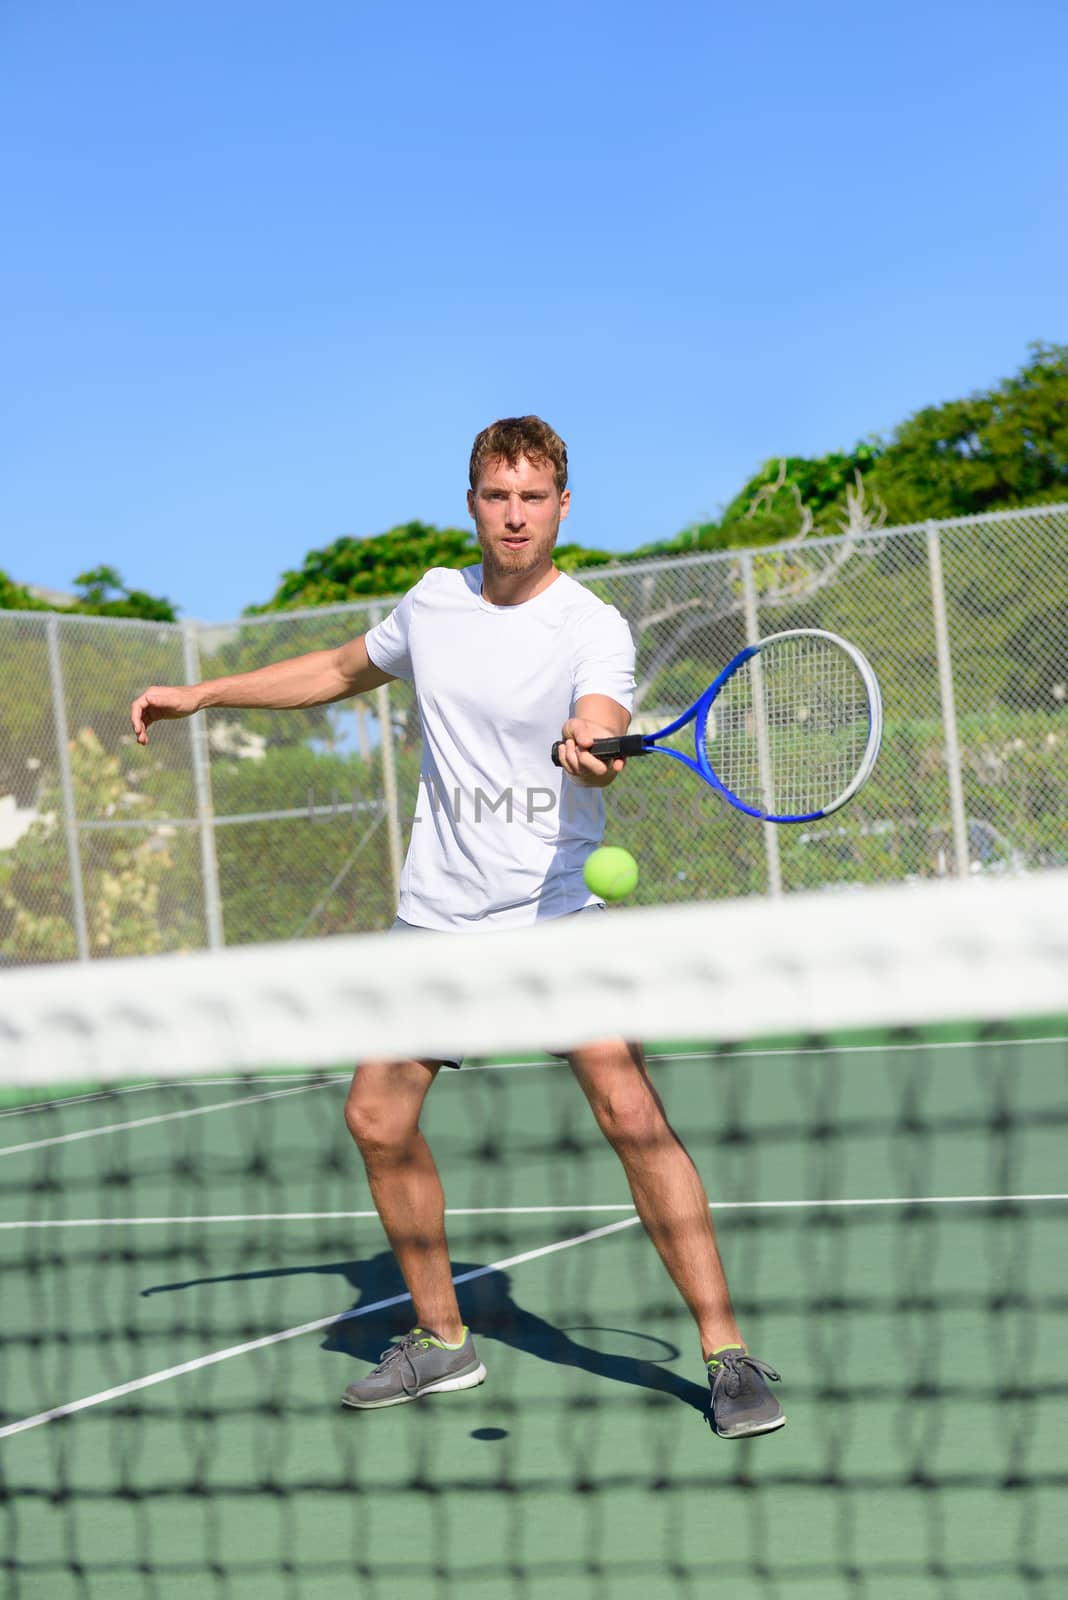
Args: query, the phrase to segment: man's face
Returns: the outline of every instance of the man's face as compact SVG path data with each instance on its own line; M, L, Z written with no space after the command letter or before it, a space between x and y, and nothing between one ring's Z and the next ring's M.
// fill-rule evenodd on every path
M557 492L550 463L535 463L522 456L513 468L502 459L486 462L475 490L468 490L468 509L474 520L486 567L492 572L512 576L536 571L549 563L561 521L569 514L570 491Z

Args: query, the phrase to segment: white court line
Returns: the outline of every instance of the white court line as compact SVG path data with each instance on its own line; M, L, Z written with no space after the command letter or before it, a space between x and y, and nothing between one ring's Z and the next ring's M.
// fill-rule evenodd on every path
M0 1221L0 1230L90 1227L166 1226L188 1224L226 1224L289 1221L361 1220L377 1218L376 1210L268 1213L109 1218L67 1218ZM967 1195L737 1201L710 1201L710 1209L716 1211L762 1209L815 1209L855 1207L896 1207L920 1205L954 1205L1068 1201L1068 1193L1018 1193L995 1195ZM446 1207L446 1216L573 1215L579 1213L601 1213L634 1212L632 1203L577 1203L572 1204L489 1207Z
M864 1054L906 1052L915 1050L934 1051L1063 1045L1068 1044L1068 1035L1045 1035L1024 1038L956 1040L920 1040L887 1044L827 1046L779 1047L751 1050L741 1047L725 1051L649 1052L649 1059L656 1062L710 1061L728 1059L738 1062L767 1058L824 1055L830 1053ZM276 1072L244 1075L208 1075L182 1079L170 1078L126 1085L118 1085L111 1089L34 1102L0 1111L0 1119L115 1098L120 1095L175 1088L192 1088L243 1083L280 1082L308 1079L309 1073ZM560 1066L560 1061L531 1059L506 1062L469 1061L465 1066L466 1071L506 1071ZM349 1082L351 1070L314 1073L317 1087L326 1081Z
M181 1079L175 1078L117 1085L111 1088L87 1091L81 1094L30 1102L0 1111L0 1120L40 1112L49 1112L66 1107L86 1105L105 1100L115 1100L120 1096L154 1091L224 1086L236 1084L306 1082L311 1077L349 1078L349 1073L311 1074L306 1071L297 1073L267 1073L221 1077L209 1076Z
M119 1123L107 1124L84 1130L53 1136L8 1147L0 1147L0 1158L48 1147L145 1127L175 1120L183 1119L302 1093L307 1090L326 1086L318 1081L291 1088L229 1101L214 1103L208 1106L189 1108Z
M145 1092L245 1084L298 1082L301 1087L318 1087L330 1082L349 1082L352 1071L305 1072L279 1072L252 1074L233 1074L225 1076L206 1075L187 1078L166 1078L131 1084L119 1084L107 1089L87 1091L82 1094L33 1102L0 1111L0 1120L37 1112L48 1113L59 1108L86 1105L104 1100L116 1100L119 1096Z
M742 1062L748 1059L787 1056L913 1052L919 1049L925 1053L935 1051L1068 1044L1068 1035L1043 1035L1038 1037L952 1040L928 1040L921 1038L909 1041L879 1044L835 1044L797 1047L781 1046L752 1050L740 1045L737 1049L710 1053L698 1051L659 1056L662 1060L727 1059Z
M29 1102L0 1111L0 1120L35 1113L49 1113L57 1109L84 1105L116 1099L120 1096L155 1091L226 1086L236 1084L281 1083L296 1081L302 1086L317 1087L330 1083L349 1083L353 1069L340 1070L288 1072L283 1071L240 1074L195 1076L187 1078L165 1078L130 1084L119 1084L103 1090L90 1090L80 1094ZM469 1062L468 1070L507 1070L544 1067L562 1064L553 1060L521 1060L512 1062L487 1063ZM696 1058L698 1053L681 1054L678 1059ZM660 1060L676 1059L669 1056L658 1056Z
M164 1369L144 1377L37 1414L0 1428L0 1440L213 1364L409 1301L411 1296L405 1293L336 1315L315 1320ZM1022 1201L1065 1201L1068 1194L920 1197L909 1199L859 1199L855 1200L732 1202L714 1205L715 1209L789 1208L837 1206L874 1206ZM513 1256L453 1277L453 1283L459 1284L613 1234L639 1222L635 1214L577 1236ZM578 1207L453 1208L446 1213L452 1215L543 1214L579 1209L597 1211L632 1209L620 1205ZM263 1214L264 1218L274 1220L308 1220L374 1217L375 1212ZM201 1219L134 1219L140 1221L217 1221L262 1220L258 1218L222 1217Z
M78 1413L96 1405L113 1400L234 1357L407 1302L412 1297L404 1293L341 1313L321 1318L269 1335L205 1355L20 1420L0 1428L0 1439L12 1436L49 1422ZM503 1259L455 1276L452 1281L457 1285L612 1234L634 1225L638 1219L632 1216L577 1236Z

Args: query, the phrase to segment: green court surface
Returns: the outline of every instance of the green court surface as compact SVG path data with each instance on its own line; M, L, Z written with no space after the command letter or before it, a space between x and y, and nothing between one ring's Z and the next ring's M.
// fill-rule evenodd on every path
M33 1109L8 1094L0 1121L3 1265L3 1593L24 1600L133 1596L400 1600L413 1595L558 1600L720 1595L735 1600L999 1600L1068 1594L1065 1228L1066 1028L1055 1025L998 1038L938 1037L709 1056L695 1047L666 1046L652 1070L716 1204L721 1244L749 1347L780 1369L788 1427L763 1439L731 1444L713 1436L705 1416L707 1389L691 1323L632 1213L623 1175L562 1064L469 1066L435 1085L425 1126L445 1177L451 1246L464 1308L490 1375L483 1387L373 1414L342 1411L339 1394L409 1322L398 1281L341 1116L344 1080L203 1081ZM85 1410L14 1431L22 1420L92 1398ZM192 1363L141 1388L123 1386Z

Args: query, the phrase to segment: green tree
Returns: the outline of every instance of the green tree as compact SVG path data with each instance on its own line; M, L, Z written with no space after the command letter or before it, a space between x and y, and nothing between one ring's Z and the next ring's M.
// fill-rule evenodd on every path
M116 568L101 564L79 575L74 580L77 594L69 605L54 605L35 596L28 588L12 579L0 569L0 610L58 611L70 615L95 615L139 619L149 621L177 621L176 607L170 601L127 586Z
M1068 493L1068 346L1035 342L1021 371L987 391L915 412L886 438L871 438L847 450L816 457L772 458L746 483L717 520L692 525L671 538L647 544L615 559L625 561L711 549L773 544L807 535L839 533L848 520L847 496L861 480L871 503L883 506L892 525L960 516L1061 499Z
M269 748L261 760L214 761L213 794L218 816L308 807L308 815L218 827L215 839L227 944L386 928L395 909L379 750L366 760L354 754L292 745ZM396 773L403 797L402 816L406 828L418 781L419 750L395 749Z
M152 596L146 592L128 587L117 570L109 565L100 565L77 576L74 581L78 592L71 611L80 614L140 619L148 621L177 621L176 607L166 598Z
M23 804L30 803L56 765L56 732L52 705L48 635L53 624L58 624L58 656L63 677L69 729L90 727L108 750L122 750L124 763L132 771L147 771L157 765L158 753L145 760L146 752L132 740L129 722L129 702L150 683L183 683L184 671L181 631L171 623L136 619L123 621L123 627L103 627L90 620L92 612L37 604L16 610L0 624L0 678L5 688L0 697L0 795L14 792ZM171 742L175 764L188 767L188 751Z
M199 933L161 919L160 890L175 864L170 831L162 824L158 830L117 829L83 850L85 903L90 953L95 956L141 954L200 942ZM68 857L61 817L62 806L57 783L42 793L39 816L0 865L0 952L11 958L28 961L72 959L77 953L70 898ZM120 758L107 752L93 731L83 727L69 745L76 808L79 815L111 814L129 807L141 819L155 814L155 803L142 794L131 793Z
M766 462L757 475L750 479L727 507L721 520L702 548L724 548L772 543L813 533L821 535L841 533L847 507L847 493L872 470L878 458L878 445L864 442L849 452L833 452L818 458L791 457Z
M925 407L901 424L880 450L871 475L871 486L886 505L893 524L966 515L1062 498L1068 490L1068 345L1035 343L1022 371L989 390L938 406Z
M275 594L264 604L246 607L246 614L297 609L398 594L413 585L429 567L467 567L479 558L473 534L456 528L440 528L417 521L394 527L383 534L361 539L345 536L320 549L309 550L301 567L284 573Z
M359 599L398 596L415 584L432 567L463 568L477 563L481 556L473 530L442 528L416 521L394 527L385 533L361 539L347 536L307 554L301 567L284 573L278 588L265 604L246 607L246 615L342 603ZM619 559L612 554L572 544L558 545L556 555L561 568L568 571Z
M42 610L47 609L45 602L39 600L32 595L29 590L15 581L4 571L0 569L0 610Z
M768 544L796 538L811 533L838 534L848 519L847 495L871 470L880 453L877 440L858 444L851 452L833 452L818 458L790 457L769 459L744 485L717 520L694 524L669 539L651 542L613 559L624 562L694 552Z
M557 545L554 551L554 562L563 571L569 573L616 563L621 559L619 552L611 552L570 543Z

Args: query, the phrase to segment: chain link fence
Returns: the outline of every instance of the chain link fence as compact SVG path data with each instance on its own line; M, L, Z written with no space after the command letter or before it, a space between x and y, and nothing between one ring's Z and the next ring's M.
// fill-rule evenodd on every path
M1068 863L1068 506L1052 506L790 544L600 568L579 577L627 617L639 648L634 731L652 731L685 709L736 651L759 636L803 625L830 629L856 642L871 657L883 688L887 727L876 775L845 811L819 824L774 828L731 811L671 761L634 762L608 794L608 839L632 848L640 863L639 904L987 873L1015 873ZM157 730L146 749L129 732L128 704L145 686L241 672L361 634L389 608L381 602L241 619L231 624L159 624L23 612L0 613L5 693L0 704L0 959L11 962L81 959L383 928L390 920L418 782L420 751L414 695L399 682L356 701L302 712L219 711Z

